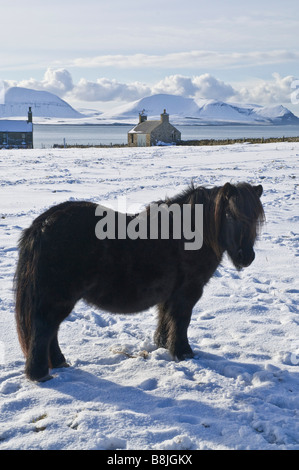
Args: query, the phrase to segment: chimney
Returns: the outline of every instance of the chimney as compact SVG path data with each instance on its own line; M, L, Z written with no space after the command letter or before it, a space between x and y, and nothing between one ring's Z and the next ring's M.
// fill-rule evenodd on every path
M169 115L170 114L166 113L166 109L165 108L163 114L161 114L161 122L169 122Z
M28 123L32 123L32 112L31 107L29 107L28 116L28 120L27 121Z
M147 121L147 115L145 115L145 110L142 110L141 114L140 112L139 115L139 124L145 121Z

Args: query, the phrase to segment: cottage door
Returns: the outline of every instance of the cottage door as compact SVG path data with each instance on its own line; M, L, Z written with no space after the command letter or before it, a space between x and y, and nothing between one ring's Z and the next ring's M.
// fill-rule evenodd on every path
M137 146L146 146L146 134L137 134Z

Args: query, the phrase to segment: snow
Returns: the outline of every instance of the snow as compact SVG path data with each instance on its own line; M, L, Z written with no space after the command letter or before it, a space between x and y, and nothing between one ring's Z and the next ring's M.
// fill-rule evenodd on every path
M298 254L299 242L298 219L298 175L299 145L292 143L252 145L246 143L230 146L206 147L172 147L97 149L1 150L0 158L0 449L148 449L153 450L240 449L299 450L299 425ZM196 358L180 362L172 361L167 350L156 348L153 342L156 319L155 308L133 316L113 315L79 302L60 328L60 343L71 367L53 371L54 379L42 384L31 383L24 377L24 360L18 342L15 328L12 283L17 257L17 243L22 230L39 214L51 205L70 199L85 199L106 204L116 204L119 196L126 196L128 210L158 199L173 195L184 189L191 179L198 185L213 186L230 182L246 181L264 186L263 203L268 221L256 246L256 258L251 266L239 272L225 259L204 291L203 297L195 307L189 329L189 338Z
M137 124L140 112L145 111L149 120L160 120L160 116L164 109L170 114L170 120L172 124L183 125L208 125L219 124L223 125L238 124L258 124L262 125L281 124L298 124L299 119L286 108L280 105L264 107L250 104L245 105L233 103L226 103L218 100L194 99L168 94L157 94L143 98L139 100L119 106L115 105L111 110L102 113L95 110L86 110L82 113L71 107L68 103L52 93L19 87L12 87L5 90L4 104L0 104L0 118L27 118L28 108L32 106L33 122L43 124L57 124L61 123L70 124Z
M11 117L27 117L29 107L32 108L34 122L38 121L34 118L66 118L75 120L85 116L73 108L65 101L54 94L46 91L34 90L21 87L11 87L4 91L3 104L0 104L0 118Z
M17 120L0 120L0 132L32 132L32 126L33 128L32 122L28 122L25 120L21 121Z
M146 114L150 116L155 116L158 120L166 107L166 112L177 118L185 118L185 116L196 116L198 112L198 107L193 99L169 94L158 94L140 99L131 103L114 108L111 112L104 113L100 118L134 119L138 119L138 115L144 109Z
M179 96L167 94L156 94L116 108L101 115L98 120L102 122L137 122L139 113L143 111L148 115L150 120L155 119L160 119L160 115L165 108L170 115L170 121L174 124L203 124L265 124L298 123L298 118L291 113L288 109L282 106L273 106L263 107L256 105L246 105L231 103L227 103L217 100L200 99L196 100Z

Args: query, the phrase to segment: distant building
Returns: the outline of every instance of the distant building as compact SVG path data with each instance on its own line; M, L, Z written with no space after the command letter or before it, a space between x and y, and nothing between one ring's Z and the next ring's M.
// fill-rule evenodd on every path
M153 121L147 120L147 116L143 112L139 114L139 123L132 129L128 133L128 146L150 146L157 145L160 143L176 143L181 140L181 134L174 126L169 123L169 114L167 114L165 109L162 115L161 113L161 119L158 121Z
M0 148L33 148L33 129L32 114L31 107L29 107L28 116L27 121L10 119L10 120L0 120Z

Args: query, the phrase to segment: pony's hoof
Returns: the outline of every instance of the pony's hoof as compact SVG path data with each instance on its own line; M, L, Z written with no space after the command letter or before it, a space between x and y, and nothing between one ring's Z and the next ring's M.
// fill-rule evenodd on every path
M52 368L65 368L70 367L70 363L69 365L66 361L64 361L62 362L54 367Z
M191 359L194 358L194 354L192 350L189 351L176 356L178 360L178 361L182 361L187 359Z
M183 359L190 359L194 358L194 353L192 352L188 352L190 353L186 353L183 355Z
M41 378L37 379L36 380L37 383L43 383L52 379L53 379L53 376L49 374L47 374L47 375Z

